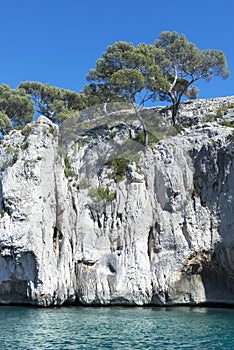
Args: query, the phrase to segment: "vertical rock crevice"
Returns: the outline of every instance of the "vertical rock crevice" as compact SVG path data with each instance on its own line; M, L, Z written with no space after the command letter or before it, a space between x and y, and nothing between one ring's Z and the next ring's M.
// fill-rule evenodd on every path
M233 202L234 194L234 158L233 143L229 141L230 129L216 123L203 126L199 125L184 129L183 133L163 139L143 154L137 169L132 166L128 179L121 177L118 182L113 180L112 175L97 168L97 158L113 152L108 125L83 136L84 140L74 147L67 147L72 165L77 174L75 186L65 175L62 163L58 162L57 142L50 131L52 124L44 117L31 124L33 132L29 135L30 145L26 152L20 148L23 138L19 130L7 138L7 145L17 141L21 153L14 166L4 168L0 185L0 207L1 211L0 230L0 302L28 302L40 305L60 305L66 302L102 305L121 303L131 305L141 305L152 303L156 305L195 304L221 301L233 304L234 276L233 270L234 222ZM118 191L111 202L104 199L99 203L94 202L89 193L89 186L96 188L100 185L112 187ZM89 184L82 187L80 174L84 174L84 167ZM0 164L7 156L2 143L0 149L1 155ZM29 163L31 178L26 176L24 170ZM11 216L2 214L9 209ZM115 134L120 144L124 141ZM11 245L17 254L12 255ZM11 297L6 300L7 292ZM200 113L197 120L202 120Z

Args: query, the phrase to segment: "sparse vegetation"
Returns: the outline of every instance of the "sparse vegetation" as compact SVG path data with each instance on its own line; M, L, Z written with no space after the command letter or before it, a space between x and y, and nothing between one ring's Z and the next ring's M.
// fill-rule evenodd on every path
M155 135L155 134L148 132L148 145L151 146L157 144L163 136L164 135L162 132L162 135L158 133L158 136ZM137 142L138 142L143 145L145 144L144 136L143 132L139 133L138 133L135 138L132 139Z
M180 124L175 124L174 127L177 133L180 133L183 129L182 125Z
M119 182L123 180L125 175L126 175L127 167L129 163L129 160L124 158L115 158L107 163L107 165L111 166L113 170L113 172L110 177L114 179L115 179L116 182Z
M21 131L21 134L24 136L26 137L24 138L28 137L32 130L32 126L30 125L25 126Z
M226 112L230 109L234 108L234 103L229 103L231 104L225 105L217 109L216 113L216 117L218 118L222 118L225 113Z
M205 123L212 122L214 122L217 118L216 114L209 114L205 116L203 120Z
M97 188L93 188L93 187L89 189L89 195L92 199L93 201L97 203L104 200L108 202L114 201L113 200L116 198L117 192L115 189L112 193L109 188L110 187L104 187L98 186Z
M38 160L36 159L28 159L24 160L24 166L26 167L31 166L36 164Z
M174 125L177 120L177 116L182 97L185 96L192 99L197 98L198 92L196 82L201 79L209 81L215 76L219 76L224 79L228 78L229 74L225 57L222 51L218 50L200 50L192 43L188 41L185 35L181 35L176 32L171 32L165 31L160 34L158 39L152 44L139 44L135 47L130 43L121 41L107 47L106 51L101 58L97 60L95 68L90 70L87 79L92 83L85 87L84 92L97 98L100 96L106 100L111 99L115 96L128 101L133 105L145 132L145 144L147 147L147 132L140 111L146 101L158 99L161 100L171 101L172 119ZM138 100L138 106L135 104Z
M65 167L64 171L65 177L69 179L70 178L76 178L77 180L78 176L77 174L74 170L72 166L69 158L67 154L64 158L64 163Z
M3 207L1 210L1 218L3 218L5 214L5 209Z
M21 146L22 151L23 150L26 150L29 146L29 142L27 141L25 141Z
M19 152L19 148L17 147L13 147L9 145L9 146L6 147L5 150L7 154L18 154Z
M194 187L191 192L192 197L198 197L199 196L199 192L197 188L195 187Z
M57 131L57 128L55 126L51 125L50 124L49 131L55 138L58 134Z
M230 103L230 104L225 105L216 109L217 110L213 112L215 113L208 114L208 115L204 117L203 121L206 122L212 122L223 117L225 113L226 112L230 109L234 108L234 103ZM222 124L226 122L225 120L220 122L221 125L227 126L229 125Z
M220 125L228 127L234 127L234 121L233 120L231 121L227 120L223 120L219 122Z

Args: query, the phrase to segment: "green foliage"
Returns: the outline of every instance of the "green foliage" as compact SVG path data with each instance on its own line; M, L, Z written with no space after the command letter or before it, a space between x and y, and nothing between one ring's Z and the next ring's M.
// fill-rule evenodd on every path
M54 122L60 123L69 118L73 115L75 111L83 109L85 106L84 98L80 95L75 92L52 86L49 84L43 84L39 82L31 82L27 81L20 84L19 89L25 93L31 98L33 102L36 107L36 111L41 114L45 116Z
M156 47L163 50L163 54L165 59L160 66L164 75L170 84L170 89L167 91L163 91L160 95L161 99L169 99L172 103L172 114L173 122L175 123L176 118L181 99L184 95L192 98L197 97L198 91L194 83L202 78L209 82L214 76L219 76L225 80L229 75L229 71L227 69L227 65L225 57L222 51L216 50L200 50L192 43L188 41L185 35L180 35L176 32L163 32L159 35L159 39L155 43Z
M2 208L1 213L1 218L3 218L4 217L6 212L4 208Z
M199 197L199 192L197 188L195 187L194 187L191 192L191 196L194 197Z
M124 98L128 99L132 102L135 103L136 94L142 91L145 85L145 79L142 73L141 72L134 69L123 69L125 70L120 70L114 73L110 79L110 86L112 86L114 92L119 95L124 97Z
M50 125L49 130L49 131L54 137L58 136L58 133L56 127L52 125Z
M157 135L154 134L149 132L148 135L148 144L151 146L157 144L164 135L165 134L161 133L163 134L157 133ZM138 142L143 145L145 144L144 135L142 132L140 134L139 132L133 140L137 142Z
M140 99L140 105L142 105L148 100L153 98L157 89L162 87L166 89L170 87L169 86L161 73L156 61L156 57L159 52L153 45L139 44L136 48L130 43L120 41L108 47L106 53L103 54L103 57L96 62L96 68L91 70L88 75L87 79L92 82L93 89L96 91L105 89L105 101L112 99L114 94L116 95L124 100L129 100L134 103L136 102L136 98L139 97L142 90L146 90L144 96Z
M74 170L71 164L69 157L66 155L64 158L64 163L65 167L64 171L65 177L69 179L70 178L77 178L78 176Z
M29 125L25 126L21 131L21 134L27 138L31 132L32 130L32 129L31 125Z
M72 187L77 189L79 192L80 188L79 183L75 182L73 182L72 185Z
M19 152L19 148L15 147L13 147L9 145L9 146L6 147L5 150L7 154L18 154Z
M225 105L217 109L216 114L216 118L222 118L225 113L226 112L230 109L234 108L234 103L229 103L231 104Z
M109 202L113 201L116 197L117 196L117 192L116 190L112 192L110 191L109 187L103 187L99 186L96 188L90 188L89 191L89 195L92 199L93 201L97 203L104 200L105 201Z
M135 60L134 51L134 47L132 43L128 43L123 41L119 41L121 42L117 42L110 46L108 46L106 51L103 55L103 57L96 62L96 68L90 70L86 80L91 81L97 81L101 83L106 83L107 79L109 79L116 71L128 68L130 69L133 68L133 61Z
M26 150L29 146L29 142L27 141L25 141L21 146L22 151L23 150Z
M209 114L202 120L205 122L212 122L217 120L218 119L222 118L227 111L233 108L234 108L234 103L230 103L230 104L225 105L216 109L217 110L213 112L215 113ZM231 122L224 120L222 121L220 121L219 124L225 126L231 126L232 122Z
M4 111L0 111L0 131L3 135L4 134L12 128L12 124L10 119Z
M113 173L111 174L111 178L115 179L118 183L119 182L123 180L125 175L126 175L127 168L129 163L129 160L124 158L116 158L112 160L111 160L106 164L110 166L111 166L113 170Z
M8 85L4 84L0 86L0 131L4 133L9 131L11 127L23 126L32 120L34 113L34 108L29 96L26 95L22 90L18 89L15 90L10 88Z
M109 187L104 188L100 186L97 189L97 195L103 200L107 200L108 202L113 201L116 197L117 193L116 190L112 192L110 192Z
M216 118L222 118L224 114L224 110L225 111L222 107L220 108L218 108L216 114Z
M175 123L182 96L194 99L198 97L198 90L195 84L200 78L209 81L215 76L219 76L224 79L228 78L229 74L225 57L222 51L216 50L200 50L192 43L188 41L185 35L180 35L176 32L162 32L153 45L140 44L134 47L133 44L121 41L109 46L104 54L96 63L95 69L90 70L87 79L93 83L89 85L89 91L91 95L93 90L96 97L99 91L105 91L104 95L104 102L116 95L120 98L129 100L133 103L139 102L139 106L143 106L146 101L158 99L171 101L172 105L172 117L174 125Z
M38 157L35 159L28 159L24 160L24 164L25 168L31 169L29 168L34 168L37 163L43 158L39 156L40 157Z
M114 93L108 88L108 86L103 83L93 84L95 83L91 83L84 86L81 97L82 96L84 100L86 107L90 107L103 104L107 102L108 100L108 103L115 102L125 102L125 100Z
M9 157L8 166L10 166L14 165L17 161L18 159L19 149L18 147L14 147L9 145L5 147L5 151L7 155L8 154Z
M234 127L234 121L232 120L233 121L226 120L222 120L224 121L219 122L220 125L228 127Z
M32 120L35 111L47 117L54 122L59 124L73 116L79 111L98 104L102 106L112 102L130 102L143 126L145 142L146 147L148 140L148 131L140 111L147 101L163 100L172 102L172 116L173 124L176 123L178 110L183 96L193 99L198 97L197 81L201 79L209 81L216 76L226 79L229 75L226 59L222 51L218 50L200 50L183 35L173 32L166 31L161 33L154 44L139 44L135 46L131 43L120 41L108 46L101 58L97 60L95 68L90 70L87 77L88 83L84 88L81 94L68 90L39 82L22 82L17 89L12 89L6 84L0 85L0 130L2 134L6 133L13 127L20 128ZM218 109L215 118L221 118L229 106ZM106 114L106 108L103 108L103 113ZM56 132L51 130L55 137Z
M212 122L216 120L216 118L217 118L215 114L209 114L205 116L203 120L205 123Z

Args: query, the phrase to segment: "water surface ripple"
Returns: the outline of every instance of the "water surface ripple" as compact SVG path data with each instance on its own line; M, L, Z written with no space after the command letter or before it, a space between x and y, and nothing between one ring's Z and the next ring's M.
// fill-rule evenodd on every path
M182 307L164 308L124 308L120 307L104 308L95 308L69 307L42 309L38 308L12 307L0 307L0 349L34 350L41 349L61 350L70 349L116 349L137 349L141 350L150 349L234 349L234 309L222 309Z

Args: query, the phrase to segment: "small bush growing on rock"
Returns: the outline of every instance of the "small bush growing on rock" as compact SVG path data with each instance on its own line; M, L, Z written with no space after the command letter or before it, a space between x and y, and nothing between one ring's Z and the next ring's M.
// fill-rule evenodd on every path
M158 143L162 137L159 137L163 135L159 135L157 136L152 133L148 132L148 145L151 146ZM143 145L144 145L144 134L141 132L140 134L139 132L133 140L134 141L138 142Z
M65 167L64 172L66 178L70 178L74 177L77 178L78 176L74 170L70 162L70 160L68 156L66 155L64 159L64 163Z
M116 198L117 192L116 190L112 192L110 191L109 187L103 187L99 186L96 188L90 188L89 192L89 196L93 199L93 201L97 203L103 200L108 201L106 202L110 202L112 201Z
M56 127L52 125L50 125L49 130L50 133L55 137L58 135Z
M204 122L212 122L217 120L218 119L222 118L225 113L226 112L230 109L234 108L234 103L230 103L230 104L222 106L217 109L216 110L213 114L209 114L204 118ZM221 124L222 122L220 124L225 126L229 126L227 125Z
M124 158L115 158L107 163L107 165L111 166L113 170L113 173L111 174L111 178L115 179L118 182L122 181L125 175L126 175L127 167L129 163L129 160Z
M17 147L13 147L10 145L9 145L5 147L4 146L6 154L8 154L8 158L6 162L4 162L4 165L12 166L13 165L17 162L18 158L19 148Z
M21 149L24 150L26 150L29 146L29 142L27 141L25 142L21 145Z
M19 149L11 146L7 146L5 150L6 150L6 153L11 154L18 154L19 153Z
M216 118L217 118L215 114L209 114L205 116L203 120L205 123L212 122L216 120Z
M21 134L26 137L31 133L32 129L33 128L29 125L28 125L21 130Z

